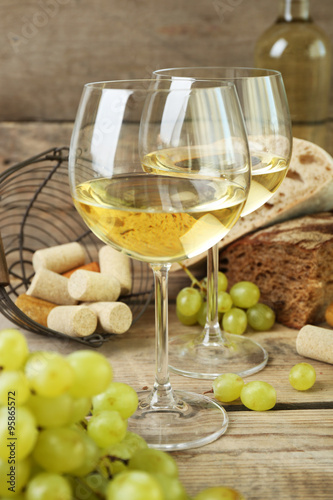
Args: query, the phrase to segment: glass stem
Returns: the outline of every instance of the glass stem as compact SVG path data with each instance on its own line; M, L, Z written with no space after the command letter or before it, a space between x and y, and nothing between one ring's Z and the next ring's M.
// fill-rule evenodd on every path
M218 243L208 250L207 257L207 310L206 323L204 329L204 344L208 344L223 340L223 333L220 327L218 319L218 282L219 260L219 250Z
M176 404L175 397L169 380L168 357L168 272L171 266L170 264L151 264L154 275L155 295L155 346L156 366L155 383L151 394L150 407L166 408L170 408Z

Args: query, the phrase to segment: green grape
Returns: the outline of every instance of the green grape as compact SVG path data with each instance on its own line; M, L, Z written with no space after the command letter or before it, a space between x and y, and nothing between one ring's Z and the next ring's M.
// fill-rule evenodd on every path
M17 330L8 328L10 329L4 329L0 331L0 369L11 370L17 370L21 368L27 359L29 354L29 350L27 342L23 334Z
M260 295L260 291L257 285L251 282L247 281L242 281L233 285L230 290L230 293L234 306L246 309L251 307L255 305L259 301Z
M225 312L232 307L232 301L230 296L227 292L220 291L218 294L218 301L217 305L218 313L218 320L220 321L223 312ZM196 317L199 324L203 327L206 325L207 319L207 309L208 305L206 300L204 300L198 313Z
M214 395L216 399L222 402L230 402L235 400L239 398L242 389L244 385L243 379L238 375L234 373L225 373L217 377L213 382L213 389Z
M178 478L167 476L162 473L154 474L154 478L158 481L162 489L164 497L163 496L164 500L188 500L189 498L185 489L181 482Z
M207 302L205 301L203 301L198 313L196 317L197 318L197 322L203 327L205 326L207 319Z
M233 307L223 315L222 322L222 327L226 332L239 335L243 334L246 330L247 326L247 316L244 310L237 307Z
M106 499L105 494L107 486L109 482L109 478L103 477L99 472L95 472L90 474L84 478L84 484L80 483L76 484L75 491L75 500L89 500Z
M129 469L134 470L139 470L144 471L148 473L158 473L163 474L169 477L178 477L178 467L176 462L172 456L160 450L147 448L149 449L140 450L133 455L128 464Z
M244 496L237 491L231 488L220 486L222 487L214 487L208 488L199 493L193 500L245 500Z
M69 394L66 393L54 398L48 398L37 395L32 395L26 405L31 411L35 417L37 425L44 428L57 427L65 426L69 420L72 412L73 400Z
M92 416L88 422L87 431L90 437L94 440L96 444L102 448L106 448L121 441L125 437L127 430L127 423L117 411L107 410Z
M218 284L217 289L218 287L218 292L224 292L227 290L228 286L228 280L226 276L223 272L219 271L218 274Z
M253 381L245 384L241 391L240 397L243 404L248 408L255 411L266 411L274 407L276 403L276 392L273 386L266 382L260 381Z
M124 461L128 461L138 450L149 448L146 442L142 437L135 433L127 431L124 439L120 442L113 445L109 447L105 450L105 455L102 460L99 466L101 471L105 466L109 472L113 475L128 469Z
M119 458L123 460L128 460L139 450L147 449L148 446L145 440L139 435L133 432L127 431L125 436L122 441L111 446L107 447L106 451L108 455Z
M74 429L65 427L59 427L50 429L42 430L39 434L36 445L33 452L33 457L36 462L48 472L63 473L69 472L81 466L84 460L84 452L85 448L82 437L78 431Z
M218 292L222 291L226 291L228 286L228 280L226 276L223 272L218 272L217 288ZM208 281L207 277L204 277L200 282L203 287L203 288L207 290L208 286Z
M109 410L113 410L118 411L123 419L127 419L135 413L138 405L138 397L136 391L130 386L124 383L116 382L112 382L103 393L97 395L92 398L93 410L94 414L100 411Z
M107 462L104 458L104 462L107 468L107 473L110 477L110 475L114 476L120 473L128 470L128 468L125 462L120 459L112 459L112 461ZM101 470L101 463L99 466L99 470Z
M178 319L182 324L187 326L191 326L195 325L198 321L198 314L195 314L191 316L186 316L182 314L176 308L176 314Z
M2 497L1 495L1 500L11 500L9 499L13 498L16 500L26 500L26 497L24 493L19 493L21 494L16 495L16 493L14 497L12 496L8 496Z
M107 488L106 495L106 500L164 500L164 497L162 489L158 481L151 475L142 471L125 471L118 474L109 484Z
M13 498L16 500L26 500L26 497L24 493L19 493L21 494L16 495L16 493L14 497L12 496L8 497L10 496L4 496L6 497L1 496L1 500L11 500L9 499Z
M15 402L15 407L24 404L28 399L30 395L30 390L28 380L22 371L12 371L8 370L2 372L0 376L0 404L6 406L7 406L9 400L10 401ZM12 399L9 397L12 396Z
M263 331L270 330L273 326L275 322L275 313L270 307L265 304L258 303L251 307L247 311L247 315L248 323L254 330Z
M58 474L46 472L42 472L32 478L32 480L28 484L26 491L26 500L72 500L72 490L69 481L64 477Z
M22 460L30 454L36 442L38 434L35 418L28 408L21 406L16 408L10 406L0 408L0 458L4 459L8 458L9 454L15 455L16 460Z
M290 371L289 376L289 381L293 388L300 391L308 390L310 388L314 385L316 378L316 374L315 370L312 365L308 363L302 362L294 365Z
M105 391L112 380L113 374L111 366L106 357L99 353L88 350L83 350L79 351L75 351L67 356L67 360L74 371L74 381L69 393L74 397L78 398L83 397L91 397Z
M28 379L31 389L37 394L42 396L51 398L56 397L68 391L72 384L74 376L72 368L64 357L55 352L43 351L31 353L25 365L25 373Z
M15 460L14 463L7 457L4 460L0 459L0 499L5 497L19 499L18 495L26 485L29 479L31 468L31 462L29 458L19 461Z
M219 291L221 292L218 292L218 312L220 313L224 313L230 310L233 304L231 296L227 292L223 291Z
M78 430L81 436L84 446L84 461L81 466L70 471L71 475L78 476L85 476L95 470L101 456L101 450L90 436L83 430Z
M46 472L45 471L36 461L32 459L32 455L31 458L31 467L30 478L42 472Z
M203 301L202 295L198 289L190 287L186 287L181 290L178 294L176 300L176 311L179 319L183 317L189 320L194 320L199 311ZM186 323L189 324L195 324L193 323Z
M84 397L80 398L73 398L72 400L72 404L71 413L68 420L67 425L78 423L84 420L87 415L88 415L90 411L92 406L92 402L91 398L87 398Z

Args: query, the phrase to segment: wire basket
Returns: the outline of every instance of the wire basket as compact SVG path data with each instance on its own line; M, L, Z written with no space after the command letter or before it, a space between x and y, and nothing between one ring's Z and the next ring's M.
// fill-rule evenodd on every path
M32 332L46 336L72 340L95 347L99 347L114 335L96 333L84 338L71 337L38 324L22 312L14 303L17 296L26 292L33 276L32 257L35 251L39 249L75 241L80 242L84 247L90 261L98 261L98 251L102 243L86 226L74 207L70 193L68 178L68 148L62 147L49 150L11 167L0 174L0 229L3 245L0 266L0 312L15 324ZM132 272L132 293L119 299L130 307L133 315L133 324L139 319L146 309L152 297L153 291L152 273L147 263L131 260Z

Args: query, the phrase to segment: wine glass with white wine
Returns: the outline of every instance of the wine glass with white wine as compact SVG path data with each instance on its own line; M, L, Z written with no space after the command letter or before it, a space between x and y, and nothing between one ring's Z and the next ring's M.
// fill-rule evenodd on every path
M207 396L172 389L168 368L168 273L171 263L200 254L219 241L237 221L246 203L250 181L250 160L246 130L237 94L233 84L209 86L193 80L179 83L171 80L160 82L151 79L92 83L85 85L74 125L69 156L69 176L72 195L75 206L89 228L105 243L135 259L148 262L153 270L155 290L155 339L156 373L152 390L139 391L139 408L129 420L129 429L143 436L151 447L166 450L175 450L197 447L215 440L227 430L228 418L224 409ZM152 173L157 165L166 167L160 174ZM177 166L176 172L169 165Z
M252 167L251 186L249 195L241 216L245 216L256 210L268 201L278 189L287 173L292 149L292 140L291 123L287 99L281 74L277 71L261 69L232 67L185 67L156 70L154 74L156 79L171 78L178 81L195 79L211 81L220 84L231 81L235 84L243 112L248 136ZM207 251L207 318L203 331L199 332L173 336L170 342L169 358L171 370L182 375L198 378L213 379L222 373L232 372L244 377L260 371L267 363L268 353L260 344L245 336L230 334L221 329L218 319L218 286L219 248L217 244Z

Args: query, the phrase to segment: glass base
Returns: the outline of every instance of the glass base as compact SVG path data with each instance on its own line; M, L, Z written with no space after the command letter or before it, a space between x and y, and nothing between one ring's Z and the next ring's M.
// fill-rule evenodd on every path
M199 334L192 333L173 337L169 343L169 367L172 372L188 377L206 379L214 379L223 373L236 373L242 377L246 377L263 369L267 363L268 359L268 354L266 350L254 341L244 336L231 334L223 332L223 336L205 342L205 333Z
M228 416L224 408L216 402L205 396L185 391L173 391L173 403L166 406L152 403L152 392L148 391L138 391L139 403L137 411L128 421L128 429L142 436L151 448L167 451L181 450L199 447L212 442L226 432L228 425Z

